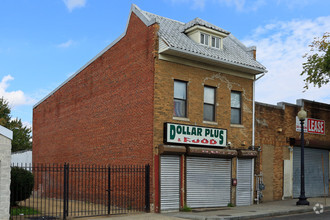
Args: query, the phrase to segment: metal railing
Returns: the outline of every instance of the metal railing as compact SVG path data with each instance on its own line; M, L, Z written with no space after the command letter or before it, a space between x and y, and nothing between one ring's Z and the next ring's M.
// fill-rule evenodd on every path
M105 166L103 165L72 165L66 164L62 165L38 164L26 165L12 165L12 167L19 167L33 173L34 185L30 196L22 201L16 202L16 204L11 206L11 219L20 219L24 217L26 219L65 219L68 217L81 217L102 215L121 214L136 212L150 212L150 165ZM17 196L24 193L24 186L11 186L11 194Z

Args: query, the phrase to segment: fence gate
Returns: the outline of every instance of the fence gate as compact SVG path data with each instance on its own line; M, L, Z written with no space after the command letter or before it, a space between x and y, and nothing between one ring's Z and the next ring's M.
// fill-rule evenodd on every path
M100 215L123 214L135 212L150 212L150 165L134 166L122 166L68 165L70 164L58 165L39 164L37 165L12 165L12 167L18 167L24 169L33 174L34 184L32 191L28 193L27 198L22 197L26 191L22 185L11 186L11 193L14 200L23 200L11 205L11 219L65 219L68 217L83 217Z

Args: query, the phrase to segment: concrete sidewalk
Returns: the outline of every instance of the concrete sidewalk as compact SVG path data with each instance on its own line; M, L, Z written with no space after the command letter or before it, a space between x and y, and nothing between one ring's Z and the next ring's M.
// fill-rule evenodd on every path
M236 207L225 207L221 209L212 211L191 212L189 213L184 212L172 213L164 214L170 216L188 219L204 220L213 219L211 220L234 219L253 219L257 218L291 214L307 212L314 212L313 208L317 203L322 204L324 208L329 207L330 205L330 198L313 198L309 198L310 206L296 206L297 199L292 199L284 200L280 201L266 202L256 205Z
M236 207L226 207L215 209L201 210L203 209L195 210L191 212L175 212L158 214L154 213L148 213L127 215L87 218L83 219L91 219L108 220L112 219L117 220L131 219L138 220L175 220L184 219L207 220L213 220L236 219L251 219L291 214L309 212L313 212L313 207L318 203L323 205L325 209L329 210L330 202L330 198L308 198L309 203L310 201L310 206L296 206L297 199L291 199L279 201L270 202L266 202L256 205Z

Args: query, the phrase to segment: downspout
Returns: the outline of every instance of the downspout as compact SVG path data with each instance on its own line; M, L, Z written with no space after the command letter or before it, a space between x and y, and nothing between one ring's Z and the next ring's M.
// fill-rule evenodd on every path
M265 73L261 73L263 74L257 78L253 77L255 78L253 81L253 112L252 127L252 148L254 151L255 141L255 82L261 78L265 75Z

